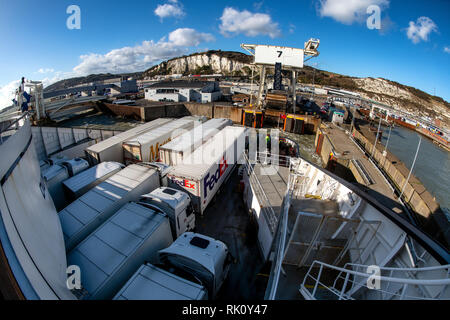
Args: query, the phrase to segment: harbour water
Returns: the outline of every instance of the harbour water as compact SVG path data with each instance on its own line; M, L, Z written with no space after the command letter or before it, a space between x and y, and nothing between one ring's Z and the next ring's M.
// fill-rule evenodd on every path
M403 162L409 168L411 168L416 152L420 137L422 137L422 141L418 156L413 173L423 184L426 188L436 199L450 219L450 153L442 149L436 145L429 139L423 136L418 133L408 129L399 127L392 130L388 145L388 150ZM389 134L389 128L384 128L382 143L385 147Z

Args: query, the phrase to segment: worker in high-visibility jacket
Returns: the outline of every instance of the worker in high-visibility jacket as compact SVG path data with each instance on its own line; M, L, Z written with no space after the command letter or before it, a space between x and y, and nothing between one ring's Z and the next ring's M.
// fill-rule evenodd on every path
M266 139L267 149L270 154L271 151L271 139L270 134L267 134Z

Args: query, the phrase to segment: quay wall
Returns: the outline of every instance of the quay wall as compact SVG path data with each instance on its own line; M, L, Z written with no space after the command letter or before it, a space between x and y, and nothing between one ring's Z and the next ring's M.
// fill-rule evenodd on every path
M444 239L447 243L450 236L450 230L448 221L444 213L432 195L428 192L420 181L412 174L410 180L406 183L409 172L408 168L397 158L388 151L385 156L379 146L375 150L374 155L374 159L382 171L388 176L399 193L404 189L402 200L414 211L425 228L431 233L436 234L439 238ZM368 153L371 153L373 149L373 143L359 131L354 128L353 136Z

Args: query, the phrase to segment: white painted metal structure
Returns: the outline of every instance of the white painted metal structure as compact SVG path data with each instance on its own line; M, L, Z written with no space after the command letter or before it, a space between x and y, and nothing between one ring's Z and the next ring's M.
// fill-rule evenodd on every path
M304 50L295 48L276 46L262 45L258 45L254 47L255 53L255 59L254 63L261 65L265 64L271 66L275 65L277 63L281 63L284 67L299 68L303 68L304 54Z
M170 142L160 147L160 161L169 165L174 166L182 163L184 159L199 147L205 143L217 133L227 126L232 126L232 120L219 118L217 119L212 119L200 125L176 138Z
M77 200L61 211L58 215L60 219L65 239L67 251L71 250L110 217L126 203L132 201L137 201L140 196L153 190L160 187L160 181L159 172L153 168L145 165L130 165L104 182L97 186Z
M326 294L338 300L437 300L441 299L446 300L450 299L450 265L440 265L431 267L417 268L392 268L386 267L380 268L378 276L375 280L374 273L368 273L368 270L374 270L372 266L354 264L348 263L342 268L317 261L315 261L309 270L299 290L304 297L309 300L320 300ZM333 283L328 283L320 277L328 271L332 271L339 272L338 276L334 279ZM379 287L377 288L374 280L379 281ZM368 288L368 283L372 283L373 287Z
M0 145L0 154L2 154L0 164L1 189L0 196L0 237L3 250L8 260L10 268L23 296L27 299L43 299L54 300L58 299L71 300L75 298L66 286L67 276L66 272L67 266L62 230L55 207L48 191L43 185L41 178L39 165L36 152L31 143L31 124L27 121L14 135Z
M207 300L207 293L204 287L161 269L150 264L146 264L141 266L138 270L118 293L113 300L168 300L172 301L179 300Z
M170 229L169 221L166 215L133 203L128 203L67 255L67 260L70 265L77 265L81 268L82 299L97 300L112 299L120 289L136 271L139 267L147 261L156 262L158 251L171 245L173 241Z
M317 287L325 285L325 289L335 294L341 299L389 299L393 298L450 299L448 272L449 255L444 248L434 242L419 230L366 195L357 193L342 181L302 159L291 159L291 175L288 192L279 225L277 255L267 291L267 299L276 299L284 290L279 280L282 266L312 266L300 290L305 298L326 299L330 296L317 294ZM386 282L379 291L368 290L364 283L371 274L367 271L369 266L377 266L385 273L381 275ZM342 272L339 277L344 282L324 283L321 277L326 269ZM313 279L313 293L308 289L311 282L305 281ZM300 212L299 208L308 208L308 212ZM345 258L349 260L344 267L338 267L346 262ZM335 288L341 284L340 291ZM286 224L288 216L291 222ZM415 284L419 287L408 287ZM286 241L289 233L291 237Z
M241 44L241 48L246 50L255 57L253 65L255 66L259 66L260 80L258 84L259 88L257 108L261 110L263 102L262 99L264 92L266 89L266 68L274 68L276 63L281 63L283 70L292 70L292 92L294 108L294 112L295 114L296 94L297 72L303 68L304 62L307 61L313 57L317 57L319 53L317 50L320 44L320 40L316 39L310 39L305 45L304 49L277 46L246 44ZM254 70L252 70L252 82L251 91L253 91L253 78ZM306 60L304 56L308 57Z
M169 118L160 118L142 125L112 137L86 149L86 154L88 158L92 165L108 161L113 161L121 163L124 163L122 147L122 143L127 140L131 139L161 126L173 120Z

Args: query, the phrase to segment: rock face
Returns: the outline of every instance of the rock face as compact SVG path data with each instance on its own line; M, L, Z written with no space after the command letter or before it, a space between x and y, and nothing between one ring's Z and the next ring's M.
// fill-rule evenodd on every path
M418 116L423 116L440 119L443 125L449 126L450 122L450 105L442 99L437 97L434 97L414 88L405 86L395 82L380 78L355 78L354 80L357 85L362 96L388 105L396 109L412 113Z
M252 59L250 56L240 53L234 52L210 51L203 53L195 54L169 60L158 65L148 70L144 74L144 76L149 76L159 74L195 74L196 72L204 70L207 75L207 71L217 74L230 75L248 75L250 71L250 63Z

